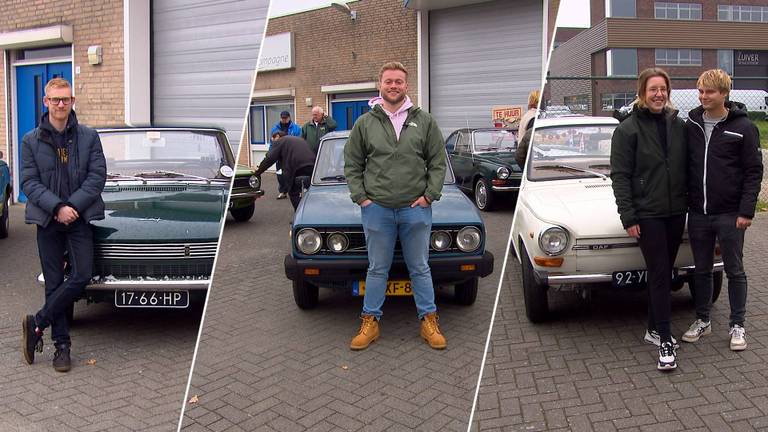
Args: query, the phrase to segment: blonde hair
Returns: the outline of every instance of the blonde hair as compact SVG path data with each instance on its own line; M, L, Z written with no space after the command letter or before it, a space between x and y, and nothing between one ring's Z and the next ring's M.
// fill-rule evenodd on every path
M49 89L54 88L71 88L71 84L67 80L60 77L57 77L52 79L46 84L45 89L45 93L47 96Z
M697 84L697 88L709 87L718 89L722 93L729 94L732 86L732 81L729 75L721 69L711 69L702 73L698 79Z
M381 66L378 76L378 80L381 81L383 73L388 70L398 70L403 72L406 76L406 82L407 80L408 71L402 63L395 61L390 61Z
M638 77L637 90L637 94L636 98L633 102L634 105L639 108L647 108L644 100L646 92L647 84L648 80L654 77L662 77L665 81L667 88L667 100L664 109L672 109L671 98L672 87L670 78L666 71L660 68L647 68L640 73Z
M538 108L540 97L540 91L538 90L534 90L529 93L528 100L528 108Z

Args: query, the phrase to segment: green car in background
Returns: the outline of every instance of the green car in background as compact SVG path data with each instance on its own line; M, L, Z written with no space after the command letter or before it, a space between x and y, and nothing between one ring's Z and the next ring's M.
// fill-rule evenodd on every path
M229 211L233 218L238 222L243 222L249 220L254 214L256 198L257 199L265 194L261 187L261 182L260 177L255 175L255 169L247 166L238 164L236 168L235 178L230 196Z

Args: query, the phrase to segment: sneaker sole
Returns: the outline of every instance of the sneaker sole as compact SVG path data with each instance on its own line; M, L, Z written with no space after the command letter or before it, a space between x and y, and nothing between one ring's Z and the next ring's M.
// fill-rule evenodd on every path
M367 344L363 346L356 346L350 345L350 349L354 351L358 351L363 350L367 348L380 337L377 335Z
M30 365L34 363L34 352L32 353L31 358L27 348L28 344L27 342L30 336L28 333L28 320L29 316L24 315L22 322L22 336L21 347L24 358L26 362Z
M661 343L657 343L656 340L644 336L643 340L644 340L645 343L659 347ZM677 341L673 341L673 346L676 350L680 348L679 342L678 344Z
M696 336L689 336L685 334L681 337L682 340L689 343L692 343L697 341L703 336L711 334L711 326L708 326L700 335Z
M676 363L672 363L674 364L667 364L665 365L657 364L657 370L664 371L668 371L676 369L677 366Z
M747 344L746 343L743 345L730 345L730 349L733 351L742 351L746 349L747 348Z

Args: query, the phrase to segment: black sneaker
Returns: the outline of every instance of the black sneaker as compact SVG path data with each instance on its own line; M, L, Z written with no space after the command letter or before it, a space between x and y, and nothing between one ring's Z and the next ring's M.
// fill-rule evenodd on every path
M21 346L25 361L29 364L33 364L35 356L35 351L42 353L43 351L43 343L42 332L36 331L36 323L33 315L25 315L22 321L22 346Z
M659 358L657 366L657 370L672 370L677 367L676 360L676 353L672 343L670 342L663 342L659 348Z
M67 372L71 369L70 346L67 344L61 344L56 346L52 363L54 369L59 372Z

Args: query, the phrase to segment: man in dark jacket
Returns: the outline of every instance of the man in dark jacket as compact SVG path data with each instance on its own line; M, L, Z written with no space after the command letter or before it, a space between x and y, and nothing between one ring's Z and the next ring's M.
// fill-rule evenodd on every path
M686 125L688 138L689 157L688 170L689 209L688 230L695 263L695 287L696 319L682 338L686 342L696 342L701 336L711 333L710 311L713 292L713 281L712 277L715 243L718 239L727 276L730 307L730 349L736 351L744 350L747 346L744 325L747 290L747 280L742 261L743 246L745 230L751 225L762 180L763 168L757 127L749 120L744 104L726 101L731 88L731 80L725 71L714 69L702 73L697 84L701 105L690 112Z
M66 372L71 368L69 324L65 314L91 279L93 260L93 236L89 222L104 218L104 204L101 195L106 179L106 162L98 135L93 129L79 124L72 108L74 101L70 84L65 79L53 78L45 87L44 105L49 109L43 116L39 127L26 134L22 141L22 188L28 199L25 218L27 223L37 224L37 240L45 286L46 300L44 306L34 315L24 315L22 323L22 349L25 360L30 364L34 363L35 351L42 352L43 330L50 326L55 347L53 366L57 371ZM71 271L66 281L64 273L64 252L68 253Z
M332 118L324 113L324 110L319 106L312 107L312 117L310 121L304 124L301 130L301 137L305 139L315 154L317 154L320 140L325 134L336 130L337 126L337 122Z
M311 177L315 159L315 155L305 140L299 137L288 135L284 135L275 141L262 161L257 168L256 175L260 175L275 163L280 164L285 182L289 187L288 195L295 211L300 201L303 188L309 186L308 178Z

